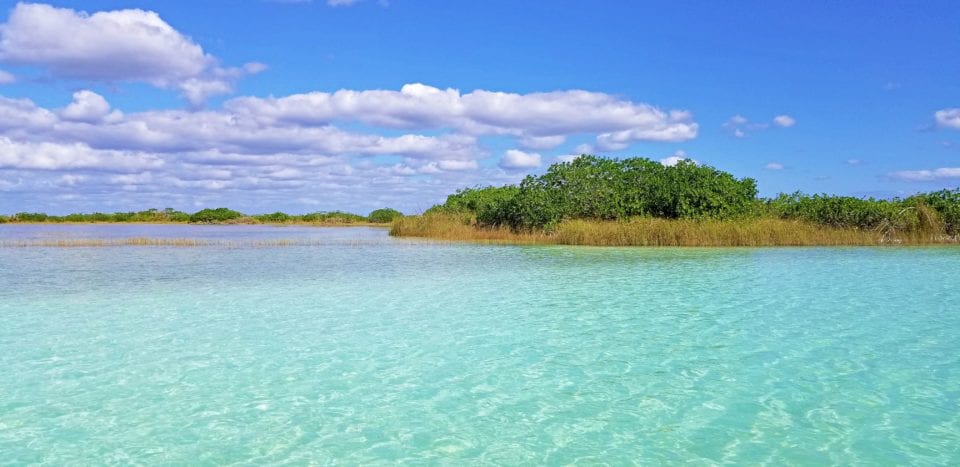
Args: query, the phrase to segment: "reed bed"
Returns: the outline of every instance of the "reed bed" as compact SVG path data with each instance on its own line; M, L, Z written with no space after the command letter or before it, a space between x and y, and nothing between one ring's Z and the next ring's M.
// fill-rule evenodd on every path
M936 231L915 231L900 233L880 229L866 230L827 227L801 221L765 218L731 221L705 220L682 220L651 218L637 218L624 221L568 220L561 223L550 232L514 232L507 228L490 228L478 227L462 217L439 215L427 215L400 219L393 224L390 235L420 237L450 241L471 241L507 244L550 244L604 246L677 246L702 247L821 246L915 245L957 243L957 239Z
M473 242L500 244L545 244L554 243L552 236L542 232L529 232L523 233L515 232L505 227L494 228L480 227L470 223L470 220L459 216L437 214L430 215L405 217L395 220L390 229L390 235L396 237L417 237L435 240Z

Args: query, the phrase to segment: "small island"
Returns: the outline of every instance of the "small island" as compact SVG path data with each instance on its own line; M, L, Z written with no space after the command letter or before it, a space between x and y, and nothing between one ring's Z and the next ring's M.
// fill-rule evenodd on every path
M646 158L612 159L583 154L572 161L553 164L542 176L528 176L517 186L465 188L449 196L444 204L432 207L422 215L399 218L392 224L391 235L464 241L607 246L787 246L956 244L960 238L960 189L921 193L902 199L880 199L830 195L782 194L773 198L759 198L756 182L687 159L668 166Z

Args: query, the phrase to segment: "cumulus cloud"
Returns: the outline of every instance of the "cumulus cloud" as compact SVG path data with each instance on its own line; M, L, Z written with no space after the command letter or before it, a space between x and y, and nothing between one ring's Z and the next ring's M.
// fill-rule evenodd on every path
M514 149L506 151L500 162L500 167L507 169L530 169L539 167L541 164L541 155L537 153L529 153Z
M224 68L199 45L170 26L155 12L136 9L97 12L93 14L44 4L18 3L11 12L6 23L0 25L0 62L39 67L57 77L104 82L145 82L158 87L179 90L191 103L199 104L208 96L230 92L236 79L262 70L262 66L248 65L243 68Z
M660 163L665 166L673 166L677 165L680 161L688 160L695 164L699 164L699 161L689 158L686 153L682 150L677 150L674 155L669 156L665 158L660 159Z
M786 128L794 126L797 122L794 118L786 114L782 114L774 117L770 122L753 122L741 115L736 115L727 120L722 126L733 136L737 138L743 138L754 132L767 130L772 126L782 128Z
M934 115L937 127L943 128L960 129L960 108L949 108L936 111Z
M930 170L911 170L894 172L889 175L893 178L902 181L915 182L942 181L945 180L960 180L960 167L947 167L945 168L938 168Z
M73 94L73 102L59 112L62 119L68 120L92 123L104 121L114 122L122 119L122 112L115 110L111 110L110 104L100 95L88 90L81 90Z
M600 139L606 133L618 145L634 139L674 138L669 134L695 134L696 125L685 111L669 111L593 93L577 91L536 94L513 94L475 91L467 94L420 85L409 85L398 91L343 91L264 99L234 99L218 109L123 112L110 104L109 97L87 89L76 91L62 107L45 108L28 99L0 98L0 176L7 192L24 194L22 198L0 197L0 212L25 208L62 210L67 196L72 210L140 209L146 206L195 207L229 205L249 210L355 209L359 211L388 205L412 212L422 211L458 188L477 185L515 183L529 170L542 166L544 159L537 148L553 148L573 136ZM492 154L484 146L485 138L513 139L518 147L502 154L496 167L478 163ZM615 115L599 115L589 104L605 105ZM347 130L339 124L358 122L363 130ZM593 153L593 144L578 145L577 152ZM576 108L584 112L583 120L576 118ZM554 111L570 115L548 115Z
M518 141L521 146L526 149L551 149L561 145L566 141L566 136L562 135L556 135L554 136L546 136L542 137L528 136L521 137Z
M785 115L779 115L773 118L773 122L776 126L785 128L795 126L796 121L793 117L783 114Z
M72 169L86 169L121 172L136 171L161 167L164 163L161 159L153 155L136 152L101 150L95 150L81 143L61 144L45 142L35 143L14 141L6 137L0 137L0 168L9 169L57 170Z
M12 74L4 70L0 70L0 85L7 84L11 84L16 82L16 77Z
M0 135L34 141L79 142L96 149L133 150L160 153L179 153L217 150L230 153L267 155L281 153L370 156L383 155L397 155L420 159L443 160L471 160L483 155L475 136L456 134L429 136L410 134L387 136L349 132L329 125L305 127L264 123L256 119L220 111L191 112L179 110L142 112L126 114L113 110L103 97L90 91L78 91L71 104L58 112L47 110L26 99L9 99L0 97Z
M771 162L767 164L766 164L764 168L768 170L780 170L784 169L784 165L781 163L775 162Z
M342 90L331 93L315 92L276 98L243 97L230 100L224 105L230 112L279 124L322 125L340 121L356 121L389 128L451 129L471 135L510 135L518 137L523 146L535 149L545 149L561 144L566 136L582 133L598 134L598 142L606 147L620 147L636 141L685 141L696 137L698 126L689 112L677 110L665 111L646 104L638 104L606 94L577 90L522 94L477 90L464 94L455 89L441 89L418 83L404 85L399 91L383 90Z

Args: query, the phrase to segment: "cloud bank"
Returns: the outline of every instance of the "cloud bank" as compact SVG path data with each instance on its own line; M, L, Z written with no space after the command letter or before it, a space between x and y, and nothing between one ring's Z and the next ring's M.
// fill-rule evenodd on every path
M516 182L526 172L542 166L543 156L538 152L508 149L499 158L484 145L484 139L511 140L521 147L552 147L575 135L591 135L598 140L611 131L633 131L648 139L671 141L680 133L691 137L697 125L687 116L584 91L521 95L479 90L466 94L413 83L397 91L343 91L272 98L242 97L228 101L218 110L156 110L127 113L113 107L103 95L88 89L73 93L71 101L61 108L45 108L28 99L0 98L0 179L4 180L1 190L25 193L86 193L83 198L100 210L122 201L148 207L172 201L207 204L244 195L263 203L292 202L300 212L310 206L340 208L366 196L362 206L372 208L387 204L415 211L429 207L417 204L419 199L439 200L459 187L481 184ZM577 119L575 114L593 112L590 106L601 103L620 113ZM96 193L125 192L121 200L96 197ZM349 123L364 123L363 131L345 129ZM521 101L520 108L513 109L502 101Z
M581 143L576 150L623 150L638 142L683 142L696 138L699 127L689 110L667 109L605 93L578 89L523 93L481 89L466 91L414 82L395 89L317 91L283 96L236 96L215 108L204 108L210 96L234 94L236 81L267 69L259 61L229 67L155 12L138 9L89 12L34 3L17 3L0 29L0 85L27 79L72 89L61 105L42 106L30 99L0 97L0 189L8 203L25 202L55 206L58 199L83 202L97 210L113 206L144 207L170 202L204 205L216 202L278 206L343 208L360 204L371 208L389 204L409 210L425 209L420 200L439 200L454 189L469 185L516 182L525 172L541 168L549 150L570 155L560 148L573 139ZM189 104L187 109L159 109L131 112L116 108L102 89L117 89L127 83L140 83L179 94ZM331 6L350 6L354 0L327 0Z
M947 167L942 168L919 170L910 170L894 172L890 174L891 177L898 180L912 182L926 182L950 180L960 180L960 167Z
M11 12L7 21L0 26L0 61L10 64L30 66L45 70L55 78L61 78L103 82L144 82L161 88L176 89L191 103L200 105L208 96L231 93L236 79L264 70L263 64L251 63L239 68L221 67L217 59L205 52L202 47L170 26L155 12L133 9L99 12L93 14L42 4L18 3Z

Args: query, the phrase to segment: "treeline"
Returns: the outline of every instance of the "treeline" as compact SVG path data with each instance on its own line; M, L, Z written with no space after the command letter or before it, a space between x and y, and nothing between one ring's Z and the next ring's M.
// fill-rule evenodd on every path
M191 214L169 208L161 210L153 209L138 212L94 213L82 213L59 216L37 213L22 212L9 216L0 216L0 223L187 223L210 224L257 224L261 223L280 224L290 223L317 224L341 224L388 223L404 215L400 212L389 208L378 209L365 216L340 211L320 212L298 215L276 212L268 214L250 215L226 208L204 209Z
M463 189L449 196L444 204L432 207L426 214L456 215L480 227L508 227L516 231L550 231L566 220L624 220L638 218L701 220L745 220L769 218L800 221L841 229L874 230L886 233L919 232L954 236L960 234L960 190L944 190L889 200L826 195L783 194L771 199L758 198L755 179L737 178L726 172L687 160L670 167L642 157L618 160L584 155L570 162L553 164L543 175L526 177L519 185Z

